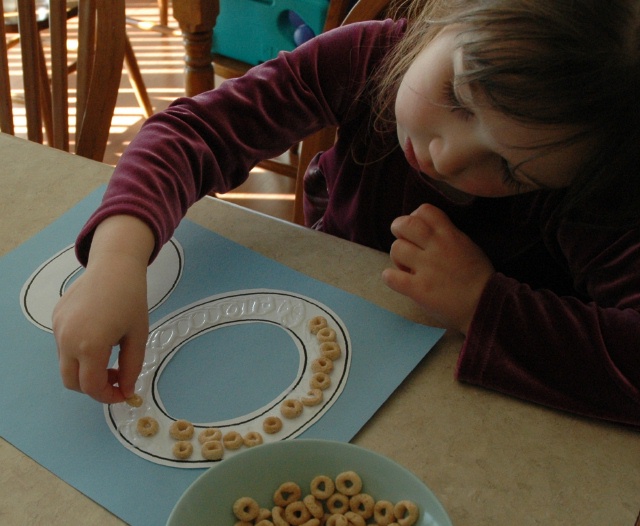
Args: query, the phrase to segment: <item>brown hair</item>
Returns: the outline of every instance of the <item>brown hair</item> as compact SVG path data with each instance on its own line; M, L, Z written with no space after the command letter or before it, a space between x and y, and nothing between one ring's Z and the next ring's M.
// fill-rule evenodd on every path
M560 144L547 146L552 148L583 140L596 145L577 177L566 191L563 207L563 215L591 222L616 224L640 221L640 2L633 0L404 0L395 3L395 13L408 19L407 33L386 58L375 80L376 90L375 109L377 131L388 131L395 127L394 107L396 94L403 76L414 59L442 27L459 23L465 37L462 44L465 71L457 81L466 82L493 107L507 116L521 122L569 128L579 130Z

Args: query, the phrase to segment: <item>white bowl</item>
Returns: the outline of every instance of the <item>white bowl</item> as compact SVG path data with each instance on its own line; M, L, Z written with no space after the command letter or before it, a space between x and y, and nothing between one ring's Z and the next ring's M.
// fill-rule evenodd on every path
M341 472L352 470L359 474L363 482L363 491L377 499L395 502L405 499L413 500L421 510L416 526L453 526L447 513L432 492L412 473L389 459L371 451L351 444L324 440L296 439L257 446L223 461L206 471L187 489L174 508L167 522L168 526L196 526L200 525L233 526L237 520L232 511L233 504L240 497L249 496L257 500L261 507L272 508L274 491L284 482L293 481L299 484L304 495L309 493L309 484L314 477L322 474L333 478Z

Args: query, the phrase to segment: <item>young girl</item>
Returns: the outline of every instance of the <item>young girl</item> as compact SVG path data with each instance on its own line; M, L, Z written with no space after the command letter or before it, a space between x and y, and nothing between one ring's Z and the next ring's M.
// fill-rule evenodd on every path
M61 300L53 316L63 384L103 402L119 402L133 393L147 338L146 267L173 232L191 204L213 190L223 193L239 185L259 160L275 156L321 127L339 125L337 144L314 160L306 173L306 218L314 228L389 252L394 265L381 276L389 287L413 299L444 326L466 335L456 374L459 379L570 412L640 426L640 173L640 3L635 0L415 0L402 20L353 24L325 34L208 93L175 102L167 111L150 118L118 164L103 202L79 235L76 253L87 269ZM107 370L113 345L119 345L119 370Z

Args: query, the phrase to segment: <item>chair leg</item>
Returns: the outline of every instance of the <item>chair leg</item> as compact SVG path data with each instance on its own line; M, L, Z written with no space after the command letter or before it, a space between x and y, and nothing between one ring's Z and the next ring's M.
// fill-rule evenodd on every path
M303 203L304 199L303 178L304 177L300 176L295 180L294 200L294 204L292 218L292 222L304 226L305 224Z
M143 110L145 117L148 118L153 114L153 108L136 58L128 36L127 35L125 42L125 64L136 97L140 106Z
M48 144L52 147L55 142L54 135L54 131L52 115L52 107L51 94L47 69L42 42L38 36L38 41L37 46L38 50L38 54L37 58L38 62L39 90L39 94L42 111L42 122L44 126Z
M27 122L27 139L41 144L43 140L42 126L43 122L42 108L39 102L41 94L40 90L41 74L40 62L44 60L34 12L26 1L18 3L19 20L21 25L21 39L20 39L26 114Z
M168 14L169 0L158 0L158 4L160 15L160 25L163 26L168 26Z

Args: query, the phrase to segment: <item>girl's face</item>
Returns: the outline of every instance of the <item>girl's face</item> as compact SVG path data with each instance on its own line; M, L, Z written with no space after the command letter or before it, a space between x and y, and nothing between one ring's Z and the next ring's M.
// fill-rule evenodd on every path
M587 152L583 145L571 145L558 150L543 148L568 137L568 131L552 127L522 124L494 110L473 95L468 85L456 85L455 77L463 72L462 52L459 47L461 35L459 26L447 26L421 51L403 78L396 98L397 133L408 162L430 179L467 194L486 197L499 197L542 189L555 189L567 186L575 175Z

